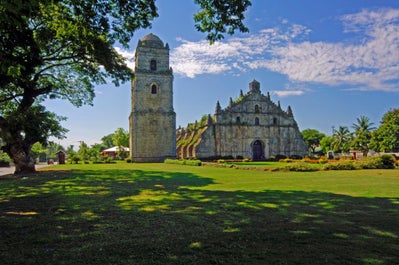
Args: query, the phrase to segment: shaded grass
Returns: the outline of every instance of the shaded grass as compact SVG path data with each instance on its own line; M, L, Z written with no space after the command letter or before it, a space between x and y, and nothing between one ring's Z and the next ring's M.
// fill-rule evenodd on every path
M0 264L395 264L399 263L399 170L371 170L298 173L246 171L234 169L156 164L119 164L113 165L71 165L51 167L29 178L0 180Z

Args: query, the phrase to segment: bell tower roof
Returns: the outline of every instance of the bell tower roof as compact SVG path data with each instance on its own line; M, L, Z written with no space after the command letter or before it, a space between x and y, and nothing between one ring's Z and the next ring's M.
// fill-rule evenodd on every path
M164 46L164 45L161 39L157 36L151 33L142 38L141 42L141 46L147 47L158 48L163 48Z

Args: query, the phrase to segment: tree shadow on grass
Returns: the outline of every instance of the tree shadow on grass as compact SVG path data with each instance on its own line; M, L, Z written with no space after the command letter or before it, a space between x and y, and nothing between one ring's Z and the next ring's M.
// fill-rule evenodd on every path
M270 190L259 192L237 191L216 191L206 190L206 186L213 183L212 178L204 178L188 173L130 170L95 171L91 170L68 172L49 172L25 181L6 180L0 183L0 222L1 250L0 259L2 264L303 264L399 264L399 200L384 198L358 198L330 193Z

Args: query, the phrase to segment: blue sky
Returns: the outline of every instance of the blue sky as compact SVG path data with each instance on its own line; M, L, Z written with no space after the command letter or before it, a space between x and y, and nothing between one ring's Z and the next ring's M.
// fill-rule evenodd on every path
M138 40L150 33L157 35L170 47L170 62L174 72L174 108L177 115L177 125L184 126L199 119L205 114L213 114L218 99L224 109L228 104L230 97L237 98L241 89L246 94L249 82L255 79L260 82L263 95L270 91L272 101L279 102L284 110L290 105L301 130L312 128L331 136L332 127L351 126L362 115L367 116L378 126L383 114L393 108L399 108L399 0L351 1L287 0L273 1L253 0L252 5L246 13L245 23L250 29L249 33L226 36L224 40L211 45L205 40L205 34L197 32L194 26L193 15L197 10L193 0L178 1L158 0L157 4L160 17L156 18L151 29L137 31L131 42L129 50L117 48L133 65L134 53ZM80 140L90 144L101 142L101 138L120 127L128 129L128 118L131 108L131 95L130 82L117 87L111 83L96 87L94 106L74 107L67 102L59 101L45 102L49 109L69 118L61 124L69 130L66 140L54 140L64 146L73 145L78 146Z

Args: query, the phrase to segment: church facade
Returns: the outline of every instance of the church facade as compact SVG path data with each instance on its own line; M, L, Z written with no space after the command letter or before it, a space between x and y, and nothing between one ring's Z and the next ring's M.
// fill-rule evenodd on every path
M169 65L169 48L168 43L164 45L161 39L153 34L147 35L138 42L135 55L135 77L132 82L132 108L129 120L130 142L130 156L133 162L162 162L166 158L176 158L176 136L175 132L176 124L176 115L173 108L173 72Z
M244 95L241 90L240 97L235 100L231 99L228 107L222 109L218 101L213 116L209 115L203 118L200 123L191 124L186 128L179 128L177 131L177 154L179 158L199 158L197 159L226 157L235 158L248 158L254 160L263 160L274 156L283 155L288 157L297 156L304 156L308 153L306 144L295 120L290 105L285 112L280 108L280 103L276 104L270 99L269 92L266 96L261 93L260 87L260 83L255 80L249 84L249 92Z
M249 84L249 91L245 94L241 91L240 97L234 100L230 98L229 106L222 109L218 101L214 115L207 115L199 122L176 130L176 115L173 108L173 72L169 65L169 49L168 44L164 44L161 39L153 34L149 34L142 38L138 43L135 56L135 77L132 82L132 107L129 119L130 143L130 156L133 162L161 162L167 158L196 158L200 159L221 157L248 158L254 160L263 160L277 155L294 156L303 156L307 154L307 148L290 107L284 112L279 105L271 101L269 94L263 95L260 89L260 83L255 80Z

